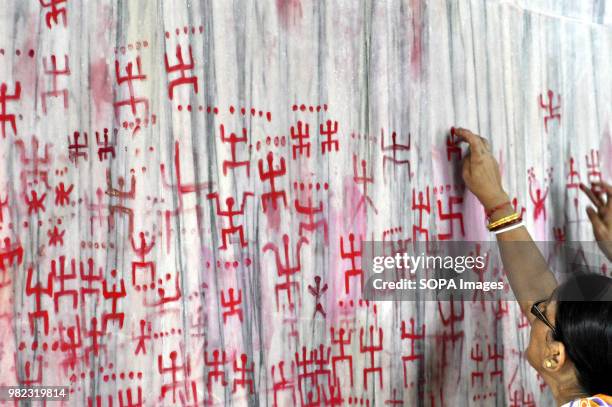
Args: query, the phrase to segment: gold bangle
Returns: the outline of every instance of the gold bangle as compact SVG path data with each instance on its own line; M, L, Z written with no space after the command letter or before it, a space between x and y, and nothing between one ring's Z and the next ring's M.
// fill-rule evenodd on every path
M504 217L492 223L491 223L487 226L489 230L498 226L514 221L522 216L518 213L514 213L512 214Z

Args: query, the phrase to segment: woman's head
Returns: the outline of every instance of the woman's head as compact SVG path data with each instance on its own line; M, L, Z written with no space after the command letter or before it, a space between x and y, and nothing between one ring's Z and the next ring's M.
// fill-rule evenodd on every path
M559 286L548 300L535 305L533 312L538 318L532 326L530 342L527 352L528 360L545 379L568 386L573 381L576 388L589 396L600 393L612 395L612 279L600 275L590 274L581 274L573 277Z

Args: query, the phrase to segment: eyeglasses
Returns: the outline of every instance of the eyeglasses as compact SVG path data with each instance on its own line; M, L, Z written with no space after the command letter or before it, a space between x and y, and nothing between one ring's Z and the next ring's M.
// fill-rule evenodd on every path
M532 305L531 309L531 313L537 318L548 326L553 332L554 333L556 333L555 327L554 327L545 315L540 309L540 305L548 301L548 299L544 299L536 302Z

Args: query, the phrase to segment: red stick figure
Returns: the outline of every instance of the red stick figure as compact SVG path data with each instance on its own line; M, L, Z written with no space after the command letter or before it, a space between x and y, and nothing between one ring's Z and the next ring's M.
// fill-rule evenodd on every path
M79 158L83 158L86 162L88 158L88 151L80 151L83 149L88 149L88 135L85 131L83 134L84 143L78 143L81 136L80 132L74 131L71 143L70 136L67 137L68 143L68 157L71 162L73 162L77 167Z
M244 192L242 200L240 210L235 210L233 209L235 202L233 197L226 198L226 210L221 210L219 201L219 197L217 193L212 193L207 195L207 199L215 199L217 215L228 218L229 226L221 229L222 244L219 248L219 250L226 250L229 236L234 234L238 234L241 247L246 247L247 243L244 238L244 232L243 225L235 225L233 218L236 216L245 214L244 213L247 197L255 195L251 192Z
M359 200L355 212L356 215L363 204L364 205L367 202L372 208L376 214L379 214L372 200L369 196L367 190L367 184L374 184L374 177L367 177L366 164L367 166L366 160L361 160L361 175L358 174L357 165L357 156L353 154L353 163L354 175L353 179L356 184L363 184L363 191L362 195Z
M229 288L228 293L228 298L226 298L224 293L221 289L220 294L221 304L222 308L227 308L228 310L222 313L224 325L230 316L234 315L238 316L239 321L242 322L243 320L243 313L240 305L242 302L242 290L238 290L237 298L235 295L235 292L233 288Z
M241 167L245 167L247 175L247 177L250 177L250 162L247 160L242 161L238 161L236 155L236 148L238 143L248 143L247 131L246 127L242 129L242 136L238 137L234 132L230 132L230 136L226 136L225 131L224 125L222 123L220 126L220 135L222 143L229 143L230 145L231 160L224 160L222 164L223 172L224 176L227 175L227 170L229 169L233 170L233 169Z
M406 159L402 160L397 157L398 152L406 151L409 152L411 148L411 133L408 134L408 142L406 145L398 144L397 141L397 136L396 132L393 132L391 137L393 142L389 145L384 146L384 131L385 130L381 129L381 135L380 144L381 150L383 154L383 179L386 175L385 166L389 161L394 167L396 166L407 165L408 169L408 175L410 180L412 175L410 160ZM385 155L385 153L390 151L392 155Z
M181 46L177 45L175 54L178 62L174 65L169 65L168 54L164 53L165 68L167 73L179 72L180 74L178 78L170 80L168 88L169 98L173 100L174 88L177 86L188 84L192 85L195 93L198 94L198 80L196 76L189 77L185 74L194 68L194 63L191 46L188 47L189 57L189 62L185 63L183 58Z
M39 0L41 6L46 9L51 9L46 12L45 19L47 27L50 29L52 28L52 21L56 26L58 23L58 19L61 15L64 28L67 26L67 11L65 7L65 3L67 3L67 0L49 0L46 3L45 0Z
M127 99L119 100L113 103L116 117L119 117L120 108L129 107L133 116L135 117L137 113L137 105L144 105L145 115L145 119L149 117L149 100L145 97L136 97L134 90L134 81L144 81L148 78L142 71L141 61L140 56L136 56L136 67L137 73L134 73L134 67L133 62L130 61L125 68L125 75L121 74L119 61L115 60L115 74L117 83L120 87L123 83L127 83L128 95ZM119 99L116 96L115 99Z
M326 127L323 126L323 124L320 124L320 132L321 136L325 136L327 139L321 142L321 146L322 154L324 155L326 151L331 152L333 147L337 152L339 149L339 141L332 138L338 131L338 122L336 121L333 122L333 126L331 120L326 120Z
M254 373L254 364L255 363L251 362L251 366L252 367L248 368L247 355L243 353L240 357L241 365L238 365L238 361L236 360L233 361L234 372L239 374L238 378L235 378L233 384L232 393L236 393L238 386L245 388L247 385L249 390L249 394L253 394L254 390L253 380L252 377ZM251 378L247 379L247 375L251 376Z
M5 138L6 136L6 123L8 122L12 129L14 134L17 135L17 131L16 124L15 114L7 114L7 102L12 101L16 101L20 99L21 93L21 86L18 80L15 85L15 92L11 95L7 93L7 86L5 82L0 85L0 120L2 132L2 137Z
M298 121L297 124L297 134L295 131L295 127L291 126L290 130L291 134L290 133L291 140L295 140L298 142L292 146L292 152L294 161L297 157L297 152L301 156L305 154L308 159L310 156L310 148L311 144L308 140L310 139L309 124Z
M364 279L363 270L357 266L357 259L361 258L362 252L362 247L356 249L354 243L355 238L354 234L350 233L348 237L349 243L349 251L345 250L343 236L340 237L340 252L342 259L349 259L351 264L350 269L344 271L345 277L345 291L347 295L350 293L350 279L357 276L360 280L360 287L362 288L364 283Z
M316 306L315 310L313 314L313 320L317 312L320 312L324 319L327 316L320 301L321 296L326 292L328 288L328 284L324 284L321 288L321 277L316 275L314 279L315 281L315 285L314 287L310 285L307 287L310 293L314 298L315 296Z
M67 87L60 89L58 85L58 80L60 76L69 76L71 74L68 55L64 55L64 68L57 68L57 60L55 55L51 55L50 59L51 61L51 67L48 66L46 57L43 57L43 72L48 75L52 75L52 86L51 90L41 92L41 97L43 113L47 114L47 98L52 97L56 98L61 96L63 99L63 103L64 109L68 109L69 100Z
M294 305L292 298L292 289L299 293L299 281L292 281L293 275L301 272L301 264L300 251L303 244L308 244L308 240L304 237L300 237L295 247L294 255L296 259L295 265L293 267L291 264L289 249L289 236L285 233L282 238L283 239L284 257L284 264L282 263L278 246L271 242L266 244L262 249L264 253L270 250L272 250L274 254L278 277L286 280L275 285L276 308L279 310L279 294L282 290L286 292L288 302L290 306Z
M273 162L273 152L268 152L266 159L268 170L264 170L262 158L258 161L259 177L262 182L268 181L270 184L270 191L261 194L262 206L263 212L266 212L268 201L272 201L272 207L275 211L278 208L277 199L281 199L285 207L287 206L287 200L285 190L277 190L275 186L275 179L286 174L286 167L285 160L282 156L280 159L280 166L276 169L274 169Z
M540 107L547 110L547 115L544 117L545 131L548 132L548 121L556 119L561 120L561 114L557 112L560 110L561 106L560 107L561 101L561 95L557 95L559 104L558 106L553 106L553 102L554 92L550 88L547 92L547 96L548 100L547 104L544 103L542 96L542 94L539 95L539 99Z
M378 373L379 383L379 387L383 389L383 372L381 366L375 367L375 353L383 351L383 331L381 327L378 330L379 339L378 344L374 345L374 327L372 324L369 328L370 345L364 345L364 328L360 328L360 353L369 353L370 359L370 365L363 369L364 386L367 391L368 387L368 374L374 374Z
M100 163L101 162L108 159L109 154L114 160L115 156L115 147L117 143L117 135L118 131L115 129L113 133L113 139L109 142L108 128L104 129L103 139L100 138L100 133L96 130L96 143L98 147L98 151L97 152Z

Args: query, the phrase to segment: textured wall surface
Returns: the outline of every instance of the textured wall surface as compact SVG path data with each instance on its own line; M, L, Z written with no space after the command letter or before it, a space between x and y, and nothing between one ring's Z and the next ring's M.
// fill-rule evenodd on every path
M363 240L490 240L479 203L465 190L456 167L463 153L447 130L453 125L468 127L489 138L502 167L505 185L537 240L592 240L577 182L611 178L612 4L604 0L492 0L318 1L296 0L242 1L151 1L1 0L0 23L0 384L70 385L70 405L120 406L179 405L302 405L551 406L549 390L522 356L530 333L514 302L477 300L461 302L368 302L361 300L360 254ZM499 272L498 261L486 266Z

